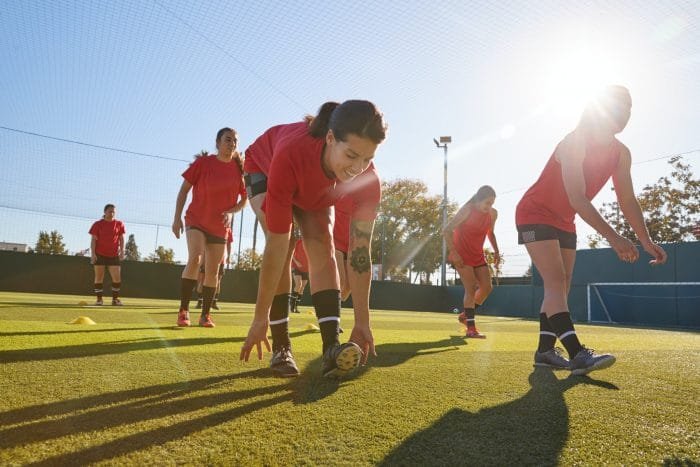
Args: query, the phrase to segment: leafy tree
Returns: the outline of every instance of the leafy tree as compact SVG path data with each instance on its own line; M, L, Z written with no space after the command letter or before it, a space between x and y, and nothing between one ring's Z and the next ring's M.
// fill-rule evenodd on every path
M127 241L125 245L125 249L124 254L126 260L135 261L140 261L140 255L137 244L136 245L134 234L130 234Z
M690 165L684 163L681 156L675 156L668 161L672 168L671 174L660 177L655 183L646 185L637 196L652 240L657 243L673 243L693 240L693 229L697 227L700 221L700 179L694 178ZM600 210L601 214L616 232L636 243L640 242L623 215L617 201L604 203ZM589 247L595 248L607 242L598 234L589 236Z
M147 257L147 260L152 262L169 263L174 263L174 253L173 249L167 249L162 246L158 246L156 250Z
M260 270L262 261L262 254L258 254L257 252L252 249L246 249L241 252L240 258L237 262L235 268L240 270L251 271L255 271Z
M63 241L63 237L56 229L50 232L40 231L35 247L35 252L41 254L62 255L67 254L66 244Z

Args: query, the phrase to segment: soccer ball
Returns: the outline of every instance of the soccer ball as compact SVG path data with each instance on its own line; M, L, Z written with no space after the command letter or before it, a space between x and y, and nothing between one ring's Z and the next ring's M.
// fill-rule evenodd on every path
M452 311L455 314L459 314L460 312L461 311L457 308L453 308Z

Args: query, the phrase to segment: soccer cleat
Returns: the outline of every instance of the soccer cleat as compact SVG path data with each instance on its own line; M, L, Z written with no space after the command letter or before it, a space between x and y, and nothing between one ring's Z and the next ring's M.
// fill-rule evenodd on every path
M569 365L572 375L584 375L592 371L608 368L615 363L616 359L612 354L595 354L593 349L589 349L584 347L570 360Z
M487 335L481 334L477 328L471 328L466 331L466 333L465 337L468 338L472 338L485 339Z
M103 306L103 300L99 299L94 303L94 306Z
M543 352L536 351L534 355L534 367L542 367L551 368L556 370L563 369L569 369L569 360L562 355L561 349L553 348Z
M197 308L195 309L201 309L203 305L203 301L200 297L200 299L198 299L195 307Z
M458 318L457 318L460 323L466 326L467 319L466 314L463 310L460 314L459 312Z
M289 346L285 346L274 352L270 362L270 367L275 376L282 377L294 377L299 375L299 370L293 357Z
M188 310L185 310L181 309L178 314L177 325L180 327L185 327L190 326L190 321L189 314Z
M117 299L113 299L111 304L113 305L111 306L123 306L123 304L120 299L116 298Z
M216 300L213 300L211 304L211 308L217 310L219 310L219 308Z
M202 327L211 328L215 327L215 325L213 321L212 321L209 313L200 316L199 322L199 326Z
M358 367L363 354L359 346L352 342L348 342L344 344L335 344L327 349L323 356L322 363L322 373L323 377L335 378L344 376L352 370Z

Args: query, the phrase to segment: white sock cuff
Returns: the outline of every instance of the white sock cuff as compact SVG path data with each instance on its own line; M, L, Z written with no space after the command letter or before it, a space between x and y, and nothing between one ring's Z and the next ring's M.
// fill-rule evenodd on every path
M329 317L325 317L318 319L318 322L319 324L330 321L335 321L340 322L340 317L336 316L327 316Z
M277 320L271 321L270 322L270 326L275 325L277 325L285 323L289 321L289 317L288 317Z
M556 333L547 331L540 331L540 334L543 335L551 336L556 338L557 337Z
M575 330L571 330L564 333L560 336L559 335L559 339L560 341L567 337L571 335L575 335L576 334Z

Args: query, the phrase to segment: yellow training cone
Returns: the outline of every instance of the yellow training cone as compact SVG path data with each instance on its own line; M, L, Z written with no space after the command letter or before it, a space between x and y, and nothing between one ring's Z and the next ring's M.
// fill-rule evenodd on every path
M90 318L86 316L81 316L68 323L69 324L74 324L91 325L95 325L96 323Z
M312 323L307 323L305 329L310 331L311 330L319 330L319 327L316 325Z
M309 311L308 309L307 314L311 315L315 315L314 311L310 310Z
M78 304L80 306L86 306L89 304L85 301L79 301Z

